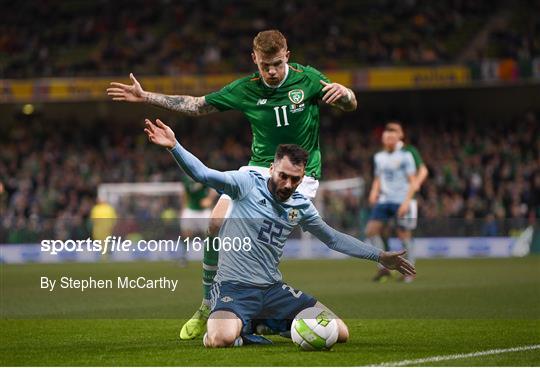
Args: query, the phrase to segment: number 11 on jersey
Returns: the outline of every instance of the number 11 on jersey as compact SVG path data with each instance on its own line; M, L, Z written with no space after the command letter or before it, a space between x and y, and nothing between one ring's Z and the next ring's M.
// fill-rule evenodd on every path
M287 126L290 124L288 124L287 111L286 113L287 106L280 106L282 107L276 106L274 109L277 123L277 127L282 127L281 122L279 109L281 108L282 112L283 112L284 124L282 125Z

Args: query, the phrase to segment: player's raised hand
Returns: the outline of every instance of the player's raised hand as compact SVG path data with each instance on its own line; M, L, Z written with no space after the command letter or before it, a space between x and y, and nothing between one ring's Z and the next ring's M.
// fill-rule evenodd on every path
M107 94L111 97L113 101L143 102L144 102L144 94L145 92L142 88L140 84L134 76L133 73L130 73L130 78L133 83L132 85L128 85L116 82L110 82L111 87L107 88Z
M348 102L351 98L350 94L349 89L342 85L338 83L328 83L320 79L321 84L324 86L322 91L326 92L322 99L326 103L330 105L335 104L339 100L343 98Z
M155 144L161 146L171 149L176 145L176 140L175 135L171 128L163 123L161 120L157 119L155 123L152 123L149 119L145 119L145 123L146 127L144 131L147 135L150 141Z
M402 257L406 254L407 250L403 250L398 252L389 252L383 251L380 256L379 262L388 269L395 270L406 276L412 276L416 275L416 271L414 266L407 260Z

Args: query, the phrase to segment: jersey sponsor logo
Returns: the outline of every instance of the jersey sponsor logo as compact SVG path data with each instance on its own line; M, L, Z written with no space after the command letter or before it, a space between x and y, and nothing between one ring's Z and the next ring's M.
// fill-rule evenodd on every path
M263 199L257 202L259 205L266 206L266 201L267 200Z
M233 301L233 298L232 298L228 296L225 296L220 299L220 300L225 303L227 303Z
M257 106L264 105L267 103L267 99L259 99L257 103Z
M290 100L292 103L297 105L301 103L304 99L304 91L300 89L297 89L289 91L288 96Z

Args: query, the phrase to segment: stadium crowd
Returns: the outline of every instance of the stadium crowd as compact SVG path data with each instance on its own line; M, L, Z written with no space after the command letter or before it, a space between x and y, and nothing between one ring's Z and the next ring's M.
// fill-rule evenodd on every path
M87 237L89 214L96 200L96 190L99 183L116 182L178 181L181 174L169 155L148 143L141 131L135 132L134 126L112 121L96 121L91 124L78 124L74 121L48 121L35 117L5 129L0 138L0 243L34 242L46 234L58 239ZM418 196L421 219L427 220L454 219L482 223L482 235L502 235L510 231L501 225L505 219L518 219L522 222L540 217L540 126L537 115L531 112L503 124L480 121L468 116L439 117L424 121L406 122L407 135L420 151L430 171L430 176ZM321 122L321 145L323 152L323 180L363 176L368 186L371 179L371 158L380 147L380 136L383 123L375 120L354 124L354 116L342 114L323 114ZM241 128L243 122L220 124L208 119L197 124L173 123L175 129L187 147L211 167L224 170L236 169L247 162L250 152L250 131ZM335 196L321 191L325 206L347 214L340 217L342 227L354 225L362 212L366 211L365 205L351 197ZM144 213L147 218L158 217L165 207L135 212ZM153 201L140 201L152 207ZM480 235L478 228L475 233L462 235ZM238 129L232 129L231 124L238 124Z
M538 21L530 9L534 1L514 2L475 0L447 0L434 2L428 0L388 1L289 1L278 7L274 2L241 0L226 3L214 0L172 2L168 0L155 1L39 1L21 0L16 3L17 11L3 12L0 16L0 78L21 78L75 76L124 75L128 70L140 75L175 75L189 73L242 72L252 70L249 56L253 36L259 29L278 28L288 37L295 62L314 64L321 69L344 68L366 65L434 64L454 61L474 36L504 6L504 11L520 15L518 30L500 30L490 38L489 53L480 53L479 57L495 57L508 56L508 50L517 50L514 56L531 58L539 55Z
M540 13L540 2L536 1L524 1L508 18L508 24L504 27L493 30L489 35L488 42L488 46L485 51L481 56L484 58L508 58L521 61L530 60L536 57L540 56L540 19L536 15Z

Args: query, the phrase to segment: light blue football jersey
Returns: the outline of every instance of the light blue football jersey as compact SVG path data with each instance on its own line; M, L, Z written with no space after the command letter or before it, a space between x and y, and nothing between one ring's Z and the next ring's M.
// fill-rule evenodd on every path
M314 235L331 249L355 257L379 262L381 252L379 249L332 228L322 220L317 210L308 198L297 192L293 193L287 201L281 203L273 197L268 188L268 177L264 177L256 171L243 172L237 171L222 172L208 168L198 159L185 149L178 142L170 151L179 166L193 179L224 193L232 197L230 214L221 227L218 239L222 246L220 250L217 275L214 281L219 282L226 281L234 283L263 287L271 285L281 281L282 277L278 268L286 240L296 226L300 225L304 231L308 231ZM241 249L247 238L250 248Z
M409 176L415 174L416 170L413 156L410 152L400 149L389 152L384 150L377 153L374 158L375 176L380 178L380 191L378 203L401 203L405 200L409 187Z
M253 171L245 172L231 171L227 174L231 175L236 185L233 191L230 214L221 228L219 235L219 239L245 237L250 239L251 251L220 251L218 270L215 281L219 282L224 281L260 286L266 286L281 281L282 277L278 267L286 240L295 227L313 219L319 216L318 212L308 198L296 192L285 202L280 202L274 199L268 188L268 177L263 177L260 173ZM240 274L238 270L245 271Z

